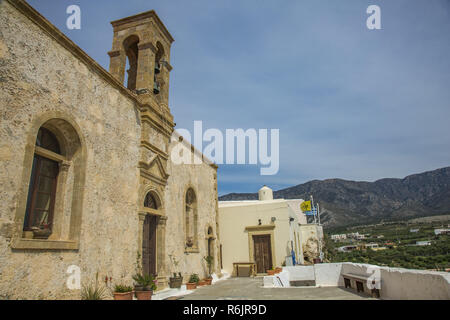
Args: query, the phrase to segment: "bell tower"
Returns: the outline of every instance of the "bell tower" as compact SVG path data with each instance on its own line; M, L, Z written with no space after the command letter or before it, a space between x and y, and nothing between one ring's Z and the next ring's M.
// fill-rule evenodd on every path
M108 53L110 57L110 73L128 89L140 95L144 94L152 97L160 106L164 106L168 109L169 75L172 68L170 64L170 48L174 40L155 12L156 11L152 10L111 22L114 32L112 50Z

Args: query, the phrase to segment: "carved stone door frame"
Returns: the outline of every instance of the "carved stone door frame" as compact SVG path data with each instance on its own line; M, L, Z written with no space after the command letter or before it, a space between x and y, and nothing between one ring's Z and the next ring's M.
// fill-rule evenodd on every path
M147 216L151 216L156 217L155 221L156 225L156 237L155 242L156 251L155 255L156 259L156 271L158 283L158 288L164 288L168 282L167 277L167 273L165 259L165 236L167 217L161 214L157 214L146 212L139 212L139 246L138 246L141 258L142 271L144 267L143 258L144 224Z

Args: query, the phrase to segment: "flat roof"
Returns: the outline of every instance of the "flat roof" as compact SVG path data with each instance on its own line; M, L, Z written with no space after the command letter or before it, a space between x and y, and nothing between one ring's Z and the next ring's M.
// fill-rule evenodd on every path
M262 205L275 204L284 203L288 204L288 202L295 200L303 200L301 199L275 199L271 200L250 200L230 201L219 201L219 207L228 207L249 206L253 206Z

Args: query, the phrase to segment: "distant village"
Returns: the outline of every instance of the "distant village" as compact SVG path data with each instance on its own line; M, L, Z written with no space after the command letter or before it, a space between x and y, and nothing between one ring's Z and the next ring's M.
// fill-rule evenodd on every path
M387 241L387 242L380 241L382 242L358 243L341 246L337 248L338 251L343 252L347 252L355 250L371 249L375 251L398 247L394 242ZM358 231L353 233L333 234L329 237L335 242L348 242L353 243L359 240L364 240L376 238L377 239L384 239L384 234L374 235L368 233L364 234L360 234ZM427 246L432 245L433 240L419 240L412 244L405 244L411 246ZM437 228L433 230L435 236L443 234L450 234L450 225L448 225L447 228ZM420 228L413 228L408 231L411 233L419 233Z
M328 233L325 237L328 261L332 262L349 261L359 263L377 264L392 267L399 267L450 272L448 259L450 227L450 216L427 217L397 222L385 222L369 225L354 226Z

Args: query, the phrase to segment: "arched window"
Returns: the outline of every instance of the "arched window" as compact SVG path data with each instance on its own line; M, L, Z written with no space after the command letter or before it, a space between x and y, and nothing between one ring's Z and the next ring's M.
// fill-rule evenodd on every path
M55 135L49 130L45 128L40 128L36 140L36 147L37 151L34 156L28 195L26 211L24 222L24 231L33 231L44 238L48 237L52 232L57 181L59 173L59 163L51 156L52 154L61 155L61 150L60 145Z
M197 200L196 195L193 189L189 188L186 193L185 200L186 207L185 208L185 217L186 243L186 247L193 249L198 249L197 225L198 221L197 204Z
M154 195L150 192L146 195L144 202L144 207L157 210L158 208L158 203Z
M137 70L139 54L138 46L139 40L138 36L133 35L129 37L124 41L124 49L127 57L126 66L127 70L125 76L126 87L131 90L136 90Z
M30 142L25 151L25 163L30 163L24 167L23 188L20 193L16 214L17 230L22 232L15 233L11 245L14 249L36 249L78 250L81 228L86 161L86 153L80 130L76 123L71 120L58 117L48 119L46 115L41 119L37 119L30 131L36 134L30 137ZM34 242L33 238L39 240ZM44 241L48 239L52 241Z
M157 50L157 51L155 55L155 62L154 83L154 91L153 89L154 94L159 94L163 85L163 83L161 73L162 63L164 55L164 49L160 42L157 42L156 46Z

